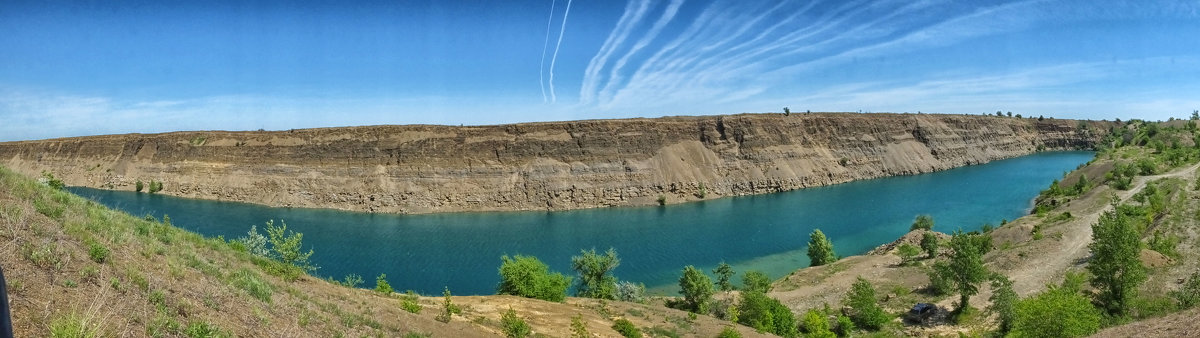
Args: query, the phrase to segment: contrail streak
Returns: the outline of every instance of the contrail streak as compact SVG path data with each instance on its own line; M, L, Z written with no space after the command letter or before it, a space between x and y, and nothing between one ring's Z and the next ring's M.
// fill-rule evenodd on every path
M539 67L539 85L540 85L544 103L548 101L546 92L544 76L546 52L548 48L548 42L551 25L553 17L556 0L550 0L552 1L550 9L550 13L546 27L546 34L545 34L543 50L541 56L541 61Z
M549 74L549 82L548 80L551 96L551 102L556 102L556 96L553 83L554 77L554 70L559 49L561 45L567 22L572 1L573 0L568 0L561 26L559 36L557 40L556 47L552 56Z

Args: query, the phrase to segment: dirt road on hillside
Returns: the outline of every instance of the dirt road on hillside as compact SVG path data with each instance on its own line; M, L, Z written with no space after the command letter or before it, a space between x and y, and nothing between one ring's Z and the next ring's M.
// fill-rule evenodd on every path
M1075 266L1082 267L1089 254L1088 245L1091 241L1092 231L1091 226L1098 222L1099 216L1104 212L1112 209L1111 205L1106 204L1091 209L1085 214L1057 227L1063 232L1062 240L1056 251L1040 253L1021 263L1017 268L1011 269L1006 273L1014 282L1014 290L1023 297L1042 290L1047 283L1059 283L1067 269ZM1134 185L1126 191L1113 190L1120 202L1125 203L1135 194L1143 189L1148 182L1162 178L1181 178L1190 182L1200 163L1188 167L1175 170L1162 175L1138 177L1133 181Z

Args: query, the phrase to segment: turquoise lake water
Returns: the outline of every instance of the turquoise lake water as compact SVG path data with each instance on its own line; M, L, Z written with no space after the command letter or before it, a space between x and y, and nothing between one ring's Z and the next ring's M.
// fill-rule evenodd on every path
M211 237L221 235L230 239L245 236L251 225L262 227L267 220L285 220L289 229L304 233L304 247L316 250L311 260L321 267L314 275L339 279L350 273L362 275L368 287L374 287L374 277L384 272L393 288L437 296L445 286L457 295L494 294L501 254L535 255L555 270L571 275L570 258L586 248L615 248L622 261L614 273L619 279L643 283L659 292L670 292L685 265L694 265L709 271L721 261L729 262L738 272L755 268L776 279L809 264L804 251L809 233L818 227L832 239L838 256L860 254L905 234L916 214L932 214L938 231L975 230L987 223L998 225L1002 219L1013 220L1026 214L1034 197L1052 181L1094 157L1092 152L1048 152L922 175L883 178L772 194L720 199L662 207L625 207L552 212L501 212L418 215L373 214L320 209L265 207L251 204L191 199L141 193L70 187L72 192L134 215L170 216L174 225Z

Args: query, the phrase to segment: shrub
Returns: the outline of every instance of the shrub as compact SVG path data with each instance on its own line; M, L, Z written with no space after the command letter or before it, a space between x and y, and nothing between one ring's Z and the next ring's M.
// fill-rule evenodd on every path
M915 230L925 230L929 231L933 229L934 223L933 217L927 214L922 214L915 217L914 221L910 227L910 231Z
M743 337L741 333L731 326L725 326L719 334L717 338L741 338Z
M611 248L603 255L597 254L594 248L590 250L581 250L581 256L572 256L572 268L579 273L579 283L577 289L577 296L581 297L613 300L616 299L616 278L610 273L621 263L615 250Z
M141 180L137 180L135 184L135 192L139 192L140 193L144 189L144 185L142 181Z
M261 257L270 257L271 254L269 250L266 246L267 242L267 238L257 231L256 225L252 225L251 229L248 232L246 237L236 240L236 242L240 243L245 247L247 252L253 255Z
M842 315L838 315L837 318L836 325L834 329L835 333L840 337L849 337L855 329L854 323L849 317Z
M1171 296L1177 300L1180 309L1188 309L1200 305L1200 272L1195 272L1189 277L1184 285L1179 290L1171 292Z
M163 190L163 183L161 182L156 181L152 180L149 184L148 188L148 192L151 193L156 193L162 190Z
M680 294L684 295L684 300L688 307L689 311L696 313L706 314L709 310L708 306L714 293L712 280L700 270L690 265L684 268L682 275L679 280L679 284L681 288Z
M800 325L801 331L805 333L805 337L822 338L833 338L837 336L829 327L829 323L822 312L815 309L810 309L805 314Z
M772 281L765 273L753 270L750 270L743 273L743 286L742 290L746 292L751 292L768 293L772 288Z
M91 259L97 263L103 264L110 253L109 249L97 243L91 243L89 246L89 255Z
M757 291L745 291L737 308L738 313L737 322L754 328L759 331L768 332L784 337L798 337L798 333L794 315L791 310L777 300Z
M423 308L419 305L417 296L411 290L407 292L401 298L401 308L410 313L419 314Z
M1139 285L1147 278L1146 270L1139 259L1141 247L1140 236L1133 221L1123 213L1110 211L1103 212L1097 223L1092 226L1092 242L1087 246L1093 254L1086 267L1092 275L1091 284L1099 290L1098 299L1110 315L1123 315L1126 311L1129 300L1133 298Z
M591 336L587 329L586 323L584 323L580 314L576 314L576 315L572 317L571 328L571 338L590 338Z
M897 253L901 260L901 265L909 265L915 262L915 259L922 251L912 244L904 243L897 249Z
M818 266L828 264L833 262L836 260L832 243L828 239L819 229L815 229L810 235L807 253L810 260L810 266Z
M991 285L993 292L989 299L992 304L988 307L989 311L997 315L999 333L1003 335L1011 330L1015 316L1015 303L1019 301L1019 297L1013 289L1013 282L1005 276L997 273L992 276Z
M502 314L501 321L501 325L506 336L512 338L521 338L528 337L531 332L530 326L525 322L523 318L519 317L513 309L510 308Z
M659 205L661 206L665 206L667 201L667 199L665 195L659 195L656 200Z
M627 281L622 281L616 284L617 300L621 301L641 303L645 301L645 288L644 284L638 283L637 284Z
M340 284L351 288L355 288L364 282L362 276L355 274L347 274L344 278Z
M718 290L723 291L730 291L734 289L731 280L735 273L731 266L723 261L712 271L717 277L716 285L718 286Z
M386 274L380 274L376 280L376 286L374 290L375 291L384 295L390 295L395 291L390 285L386 279Z
M452 303L451 294L448 287L444 289L443 296L444 296L443 311L434 318L439 321L444 323L448 323L451 319L452 315L461 313L461 308Z
M309 258L314 253L311 249L306 253L301 251L303 234L292 231L288 231L286 223L281 221L280 226L274 226L273 220L266 223L267 227L268 239L271 244L275 257L284 263L302 269L307 272L315 271L319 268L309 263Z
M42 171L42 180L45 184L53 189L58 190L64 190L65 186L64 182L59 179L55 178L53 174L47 171Z
M1015 303L1012 332L1014 336L1022 337L1026 336L1049 337L1080 337L1089 335L1097 331L1100 325L1101 315L1086 297L1066 288L1052 288L1031 298L1021 300Z
M928 231L923 234L922 239L920 243L921 248L926 254L928 258L932 258L936 257L939 248L940 242L940 238L933 232Z
M571 278L559 273L551 273L547 265L543 263L535 257L518 255L511 258L506 255L501 257L502 263L499 269L501 281L497 289L498 294L514 295L528 298L532 298L556 302L561 302L565 299L567 289L570 285Z
M631 322L624 318L620 318L615 321L612 328L623 336L627 338L639 338L643 337L641 330L637 327Z
M875 291L870 282L860 276L852 286L846 296L845 304L851 307L850 319L859 327L869 330L877 330L890 320L889 316L878 305Z

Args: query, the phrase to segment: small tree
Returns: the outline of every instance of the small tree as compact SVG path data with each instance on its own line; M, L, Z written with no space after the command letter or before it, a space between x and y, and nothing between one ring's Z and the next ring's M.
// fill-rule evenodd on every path
M443 311L434 318L439 321L444 323L448 323L451 319L452 315L461 313L461 308L452 302L451 293L447 286L443 293L444 300L443 307Z
M572 257L572 268L579 273L579 283L577 289L577 297L607 299L612 300L616 298L616 278L610 273L619 265L620 261L615 250L611 248L603 255L597 254L594 249L581 251L581 255Z
M769 332L784 337L795 337L799 336L794 315L789 308L785 306L777 300L757 291L744 291L740 302L737 308L739 313L737 322L764 332Z
M750 270L743 273L743 286L742 290L748 292L755 292L766 293L770 291L772 287L772 280L764 273L754 270Z
M1092 226L1092 242L1088 246L1092 253L1086 269L1092 274L1091 285L1099 290L1098 299L1110 315L1124 315L1129 301L1135 296L1137 286L1147 279L1146 270L1140 260L1141 241L1137 227L1128 215L1110 210L1103 213L1097 223Z
M1003 336L1011 330L1015 317L1015 304L1019 301L1019 297L1013 289L1013 282L1004 275L997 273L992 276L991 285L993 292L989 299L993 303L988 307L989 311L996 314L999 322L998 332Z
M985 236L968 234L958 229L950 240L950 247L954 252L949 262L949 271L953 273L950 277L955 289L960 295L958 307L955 311L960 313L969 306L969 297L978 293L979 284L985 280L989 274L987 270L983 265L982 256L989 248L985 248L985 245L990 246L990 241L986 241L979 238Z
M1179 290L1171 292L1170 294L1177 302L1180 309L1189 309L1198 305L1200 305L1200 272L1194 272L1186 281L1186 282Z
M547 265L543 263L535 257L518 255L511 258L506 255L501 257L502 261L499 271L501 281L497 288L497 294L513 295L556 302L561 302L565 299L567 289L570 285L571 278L559 273L551 273Z
M319 268L313 265L308 261L313 253L312 248L307 252L301 252L303 234L296 232L287 230L287 226L285 222L281 221L280 226L276 227L271 220L266 223L267 227L268 239L271 244L275 257L284 263L294 266L308 272L314 271Z
M923 234L922 239L920 243L921 248L926 254L928 258L936 258L940 243L940 239L934 232L928 231Z
M810 259L810 266L819 266L831 263L836 260L834 253L833 245L823 233L819 229L815 229L810 235L810 240L808 243L808 256Z
M931 231L934 226L934 221L931 215L926 214L922 214L915 217L914 221L910 227L910 231L915 230L924 230Z
M805 314L800 324L801 330L805 335L805 337L822 338L836 338L837 336L830 328L828 320L825 317L824 313L815 309L810 309Z
M689 265L684 268L682 275L679 280L679 284L681 288L680 294L684 296L684 300L690 311L695 313L704 314L708 313L708 306L711 300L713 293L713 284L710 278L701 271L693 266Z
M395 291L390 285L386 279L386 274L382 274L377 277L376 282L376 287L374 290L384 295L390 295Z
M531 329L524 319L518 316L512 308L510 308L502 314L501 321L501 325L506 336L510 338L522 338L527 337L531 334Z
M720 291L730 291L734 289L731 280L735 273L731 266L723 261L712 271L717 277L716 285Z
M904 243L897 249L897 253L901 260L901 265L910 265L914 263L917 256L920 255L921 251L920 249L913 245L908 243Z
M927 273L930 283L928 290L932 295L945 295L951 292L953 288L953 283L950 276L952 276L953 272L949 264L945 261L937 261Z
M859 327L870 330L878 330L891 319L878 305L874 289L870 282L859 276L847 294L844 303L852 308L850 318Z
M645 301L645 288L644 284L627 281L621 281L616 284L617 300L629 302L641 303Z

